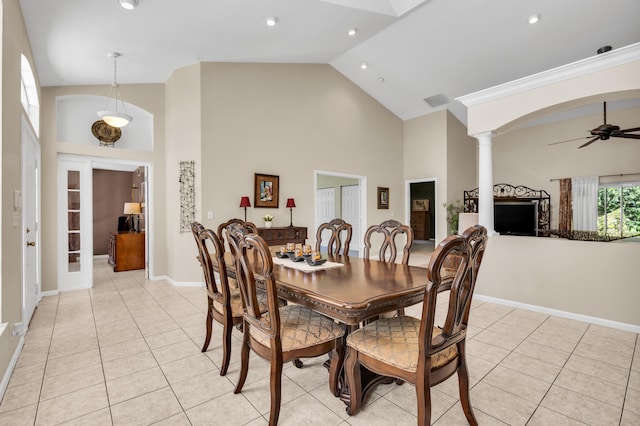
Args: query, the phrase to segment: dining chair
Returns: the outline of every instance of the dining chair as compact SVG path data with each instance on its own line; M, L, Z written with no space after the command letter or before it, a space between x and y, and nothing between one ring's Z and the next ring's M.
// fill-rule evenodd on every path
M356 414L362 407L364 394L375 386L375 382L364 383L361 366L379 375L397 378L415 385L418 410L418 425L430 425L431 407L430 387L439 384L457 372L460 398L463 410L469 424L477 425L469 397L469 380L467 368L465 344L469 313L477 277L487 240L486 229L477 225L468 229L461 235L453 235L441 242L431 257L427 272L430 283L425 292L421 319L405 316L379 319L350 334L346 339L347 349L345 369L350 398L347 410L350 415ZM445 259L452 254L458 255L461 260L450 287L448 310L442 324L436 325L437 296L442 293L441 284L443 280L441 273Z
M217 228L216 234L220 240L228 246L227 230L230 225L235 224L239 225L246 229L247 232L252 233L258 235L258 231L257 227L254 223L242 220L243 219L234 218L220 224Z
M329 231L330 235L327 246L328 255L331 257L337 256L341 254L348 255L350 242L352 237L352 225L339 218L337 218L326 223L322 223L318 228L316 234L316 240L315 251L321 252L322 235L324 231Z
M246 380L249 366L250 349L262 358L270 362L270 412L269 425L277 425L281 402L281 380L283 363L300 358L315 357L332 352L333 356L329 373L329 386L332 393L338 396L338 384L339 368L344 358L343 338L345 331L345 326L304 306L290 304L283 307L278 306L277 286L274 276L272 255L264 239L258 235L246 233L239 225L230 225L229 240L233 248L236 273L241 293L245 303L243 318L243 336L241 354L242 361L240 375L234 393L240 393ZM259 309L256 291L256 273L267 291L268 310L264 313Z
M196 258L200 264L201 266L202 264L201 255L198 243L198 234L205 229L203 225L198 222L192 222L191 226L191 230L197 245L198 250L198 254Z
M220 375L224 376L228 370L231 352L231 336L233 327L242 323L243 306L240 292L236 289L235 291L230 288L228 280L226 263L224 257L224 248L221 241L211 229L203 229L194 235L197 242L207 290L207 303L206 336L201 352L205 352L208 348L211 339L213 320L219 322L223 327L223 358L220 370Z
M370 226L367 230L364 237L364 246L363 258L370 258L370 250L372 246L372 237L380 233L383 238L379 251L379 261L395 263L398 253L398 248L396 243L396 239L400 235L405 235L405 242L402 248L402 264L408 264L411 249L413 245L414 235L412 228L395 220L387 220L378 225Z

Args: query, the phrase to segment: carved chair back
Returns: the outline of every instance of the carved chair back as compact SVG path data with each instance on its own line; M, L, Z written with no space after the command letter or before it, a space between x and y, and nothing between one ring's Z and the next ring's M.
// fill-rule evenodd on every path
M199 236L198 238L199 233L205 229L203 225L198 222L193 222L191 225L191 230L195 240L198 252L198 255L195 257L202 266L202 254L199 242Z
M241 219L234 218L222 223L218 226L216 234L223 244L226 244L230 248L231 248L228 237L228 227L233 224L239 225L245 229L249 233L253 234L258 235L258 230L255 224L251 222L245 221Z
M348 255L350 242L352 237L352 225L339 218L336 218L327 223L324 223L319 226L316 235L316 241L315 250L320 253L322 240L322 235L325 230L329 231L330 235L327 246L328 254L329 256Z
M402 249L403 256L402 263L408 265L410 253L414 239L414 234L412 228L397 221L393 220L387 220L378 225L374 225L368 228L364 237L364 258L369 258L372 244L372 237L374 234L381 234L384 238L379 250L379 260L385 262L395 263L398 252L398 248L396 242L396 238L400 235L405 235L405 243Z
M223 307L228 307L230 303L230 292L225 259L224 258L224 248L222 243L214 232L209 229L205 229L198 233L197 241L199 246L202 261L201 261L205 277L205 281L207 288L207 292L210 298L222 304ZM217 280L214 271L217 272Z

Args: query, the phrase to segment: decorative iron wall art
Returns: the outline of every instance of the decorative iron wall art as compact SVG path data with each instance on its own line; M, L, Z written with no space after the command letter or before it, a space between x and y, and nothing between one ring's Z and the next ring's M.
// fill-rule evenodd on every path
M180 161L179 166L180 201L180 232L182 233L191 232L191 225L195 220L195 207L196 203L195 194L195 161Z

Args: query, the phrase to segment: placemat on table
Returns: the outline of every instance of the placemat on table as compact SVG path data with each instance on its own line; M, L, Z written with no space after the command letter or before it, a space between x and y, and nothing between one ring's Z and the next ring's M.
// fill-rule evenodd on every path
M277 265L281 265L289 268L299 270L303 272L312 272L316 271L329 269L343 266L343 264L335 262L328 261L321 265L315 266L310 265L303 261L295 262L287 258L283 258L273 257L273 263Z

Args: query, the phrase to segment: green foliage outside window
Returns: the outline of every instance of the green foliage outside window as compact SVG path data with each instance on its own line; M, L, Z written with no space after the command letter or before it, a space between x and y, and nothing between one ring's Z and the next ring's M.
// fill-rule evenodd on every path
M600 187L598 193L598 232L605 235L626 237L631 236L640 235L640 185L634 186L621 186Z

